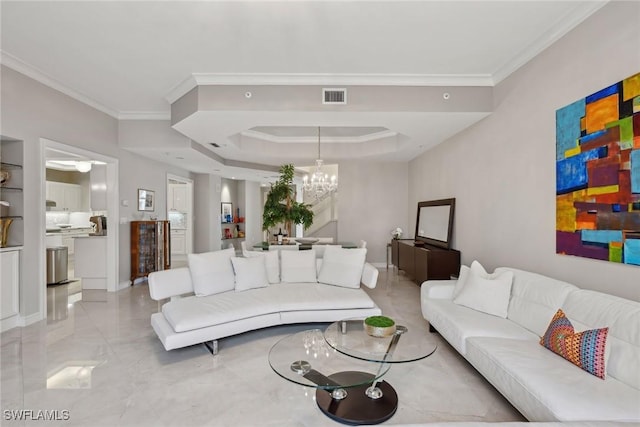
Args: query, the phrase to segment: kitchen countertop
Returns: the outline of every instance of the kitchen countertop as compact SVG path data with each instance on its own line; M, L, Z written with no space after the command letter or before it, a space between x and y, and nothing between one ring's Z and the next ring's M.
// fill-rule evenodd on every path
M73 231L76 232L78 231L85 232L83 231L90 232L94 229L91 225L85 225L87 226L82 226L60 227L56 226L50 227L52 226L47 226L46 231L48 233L52 233L69 232Z

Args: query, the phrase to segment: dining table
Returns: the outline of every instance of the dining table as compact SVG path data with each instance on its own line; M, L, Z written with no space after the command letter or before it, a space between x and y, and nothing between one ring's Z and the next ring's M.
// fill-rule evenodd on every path
M260 250L281 249L287 246L293 246L297 245L299 250L311 250L313 245L339 245L343 248L347 248L350 249L359 247L356 243L347 241L333 243L304 243L290 242L279 244L276 242L268 242L264 241L255 244L251 247L255 250Z

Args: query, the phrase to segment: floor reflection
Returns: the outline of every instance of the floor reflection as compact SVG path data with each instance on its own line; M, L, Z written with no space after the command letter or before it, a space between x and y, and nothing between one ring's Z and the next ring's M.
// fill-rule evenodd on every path
M68 318L69 314L69 308L72 307L75 302L82 300L82 290L80 281L73 281L69 283L57 285L47 285L47 324L51 324Z

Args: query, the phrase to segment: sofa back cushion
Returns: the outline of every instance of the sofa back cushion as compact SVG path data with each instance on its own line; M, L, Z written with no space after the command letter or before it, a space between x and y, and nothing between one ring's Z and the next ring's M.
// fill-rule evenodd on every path
M336 246L328 246L325 250L321 268L318 277L318 282L326 284L351 288L359 288L366 257L366 248L346 249Z
M275 250L273 251L249 251L243 252L243 255L248 258L260 257L264 258L268 280L270 284L280 283L280 277L279 250Z
M543 336L551 320L557 311L562 305L570 291L579 289L574 285L535 273L511 268L501 267L496 269L494 274L503 271L512 271L514 275L511 291L511 295L507 314L507 318L539 336Z
M235 286L235 279L231 259L235 254L235 249L230 248L224 250L195 254L188 254L188 262L194 291L197 296L204 296L233 290Z
M586 290L575 290L568 295L562 309L577 331L608 327L607 349L609 354L606 364L606 374L636 389L640 390L640 339L640 302L633 301L598 292Z
M265 257L232 257L231 260L235 275L235 288L236 292L265 287L269 286Z
M314 250L296 251L280 251L281 275L281 281L289 283L298 283L317 282L316 265L316 256Z
M461 267L461 276L457 281L461 284L458 295L454 297L453 302L456 304L462 305L472 309L503 318L507 317L508 309L513 278L513 272L509 271L500 271L489 274L478 261L474 261L467 273ZM454 286L454 294L456 290Z

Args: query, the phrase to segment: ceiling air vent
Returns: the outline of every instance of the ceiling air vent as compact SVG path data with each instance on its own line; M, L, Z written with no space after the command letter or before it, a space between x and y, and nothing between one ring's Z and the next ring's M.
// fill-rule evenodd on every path
M220 145L214 142L213 142L209 144L216 148L220 148Z
M347 92L345 88L323 88L323 104L333 104L344 105L348 102L346 100Z

